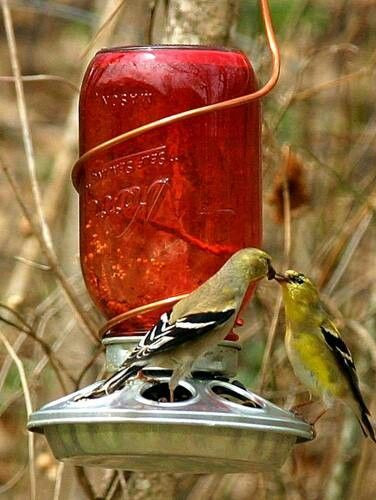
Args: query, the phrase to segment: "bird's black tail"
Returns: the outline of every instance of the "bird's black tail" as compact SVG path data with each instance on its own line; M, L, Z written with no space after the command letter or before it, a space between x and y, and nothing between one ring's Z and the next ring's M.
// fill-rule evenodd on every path
M375 442L376 442L376 438L374 425L370 418L370 413L366 410L362 409L361 412L360 417L358 417L359 422L362 430L365 437L369 437Z
M138 373L145 365L133 365L126 367L119 370L112 375L93 390L90 392L85 394L81 394L75 398L75 401L98 398L111 394L117 390L122 389L127 381L132 377L138 374Z

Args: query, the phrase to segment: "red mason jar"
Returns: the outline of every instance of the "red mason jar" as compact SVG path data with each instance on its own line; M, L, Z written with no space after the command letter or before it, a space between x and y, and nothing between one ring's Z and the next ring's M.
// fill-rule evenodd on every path
M139 306L193 290L219 269L232 253L243 247L261 245L260 109L258 100L249 104L184 120L147 133L106 150L87 160L76 174L75 181L80 197L80 242L81 264L87 288L96 305L108 319ZM255 76L247 57L241 51L195 46L161 46L105 49L97 53L88 68L82 86L80 100L80 154L124 132L169 115L244 95L256 90ZM117 327L111 335L134 335L147 330L158 320L161 309L130 319Z

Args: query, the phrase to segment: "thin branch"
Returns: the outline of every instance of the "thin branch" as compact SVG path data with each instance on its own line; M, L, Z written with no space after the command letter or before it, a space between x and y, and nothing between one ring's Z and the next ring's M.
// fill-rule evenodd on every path
M103 345L100 346L92 357L83 368L80 373L77 379L76 384L76 390L79 389L81 382L83 378L91 367L92 367L97 359L104 350L104 349Z
M0 393L2 389L8 374L10 368L12 364L12 358L8 355L3 362L1 367L0 374ZM20 334L14 342L13 347L14 351L17 352L21 347L27 337L27 335L23 333L24 334Z
M125 1L126 0L120 0L120 3L113 10L104 21L92 38L91 40L84 50L80 57L81 60L85 58L91 50L100 36L120 12L124 5Z
M44 271L51 271L51 267L47 265L28 259L21 256L16 256L13 258L19 262L23 263L37 269Z
M5 323L26 334L40 345L42 349L48 358L51 365L62 388L65 394L69 392L62 377L61 372L65 374L73 384L76 384L76 380L72 377L58 358L56 358L52 352L51 347L45 341L40 338L29 328L22 327L8 319L0 316L0 321Z
M93 488L89 480L83 467L79 466L74 466L74 469L75 475L82 489L86 495L89 500L95 500L97 497Z
M12 358L17 368L20 377L24 398L27 416L28 417L32 414L32 406L30 393L24 367L22 362L4 335L0 330L0 340L4 345L9 354ZM30 496L31 500L36 500L36 487L35 464L34 438L34 434L28 431L28 448L29 456L30 478Z
M112 499L116 492L118 488L120 479L118 474L117 471L114 471L113 474L108 483L108 486L104 495L104 500L112 500Z
M6 483L1 485L0 488L0 495L4 494L11 489L21 480L25 473L27 469L27 464L26 464L18 470Z
M86 332L95 343L99 343L96 332L96 328L89 319L77 297L74 290L69 281L59 266L54 250L48 247L39 226L35 223L30 211L24 202L22 197L21 190L16 181L3 161L0 160L0 166L4 172L18 204L19 205L24 216L30 224L34 234L38 240L42 250L46 257L52 272L54 273L77 317Z
M24 82L30 82L51 81L55 81L60 82L65 84L77 93L80 91L79 87L69 80L63 77L56 75L40 74L35 75L22 75L20 79ZM0 82L16 82L16 77L12 76L0 76Z
M356 228L345 248L339 261L328 282L325 286L323 291L329 295L331 294L343 275L347 268L352 258L354 253L368 228L371 221L373 217L373 213L367 212L364 217Z
M267 340L263 357L261 368L259 391L262 392L264 388L269 369L271 356L277 331L278 321L282 304L282 295L280 290L273 313L273 317L270 328L268 333ZM283 202L284 224L284 266L285 268L289 267L289 263L291 250L291 213L290 196L288 182L285 174L283 185ZM287 155L289 155L291 151L287 150Z
M328 90L334 87L338 86L342 84L368 75L373 71L374 67L374 62L372 65L362 68L356 72L350 73L329 81L325 82L319 84L314 87L299 91L293 95L290 101L290 104L299 101L305 100L310 98L323 91Z
M50 266L63 289L68 300L75 312L81 324L88 333L98 342L95 328L83 310L80 303L63 272L58 264L57 257L53 245L50 231L44 216L41 197L36 175L36 168L32 141L25 100L14 32L12 19L8 4L8 0L1 0L2 9L13 74L14 75L18 109L21 123L23 140L33 199L37 216L35 223L33 214L27 209L24 203L19 203L22 199L21 192L17 198L19 204L33 229L35 234L39 241L42 250L45 254L48 260ZM8 180L12 177L6 171ZM13 180L13 189L17 186Z
M62 480L65 464L61 461L58 465L56 473L55 483L53 496L53 500L59 500L60 492L61 488Z
M37 216L37 222L43 237L45 244L49 250L53 250L53 246L50 232L46 222L42 207L42 203L41 196L37 180L34 152L30 128L26 106L23 86L14 31L12 18L8 3L8 0L1 0L2 10L6 35L9 51L13 75L15 79L15 85L18 111L22 129L22 135L26 157L26 161L30 180L31 190Z

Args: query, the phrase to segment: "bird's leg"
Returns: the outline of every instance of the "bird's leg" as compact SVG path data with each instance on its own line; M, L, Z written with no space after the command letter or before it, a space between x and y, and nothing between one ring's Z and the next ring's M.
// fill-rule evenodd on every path
M179 383L180 375L178 371L177 370L177 374L175 371L172 375L168 384L170 397L169 402L172 403L174 402L174 392Z
M170 394L170 402L174 402L174 392L177 387L178 387L179 383L179 382L186 374L186 373L190 371L192 363L190 362L188 363L184 363L180 364L177 368L174 369L169 381L169 385L168 383Z
M173 403L174 401L174 389L169 388L171 389L169 390L170 396L170 402Z

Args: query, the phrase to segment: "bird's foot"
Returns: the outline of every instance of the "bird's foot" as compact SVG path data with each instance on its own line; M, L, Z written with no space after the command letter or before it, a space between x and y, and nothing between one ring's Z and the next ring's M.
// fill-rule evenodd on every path
M135 380L139 380L150 384L154 385L160 382L159 380L149 376L145 375L141 369L137 374L135 378Z

